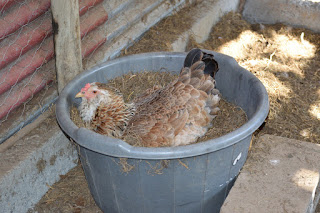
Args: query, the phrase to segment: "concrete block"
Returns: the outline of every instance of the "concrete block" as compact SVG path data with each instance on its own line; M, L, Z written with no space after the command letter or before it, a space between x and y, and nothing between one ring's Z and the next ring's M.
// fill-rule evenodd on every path
M107 1L103 1L103 4L109 16L109 20L112 20L115 16L121 12L125 11L129 6L133 5L136 1L137 0L109 0Z
M178 37L179 38L175 40L171 45L173 51L176 52L185 52L186 50L186 48L190 38L190 33L188 32L184 32L183 34Z
M203 17L197 17L197 20L193 25L191 29L197 43L201 43L208 39L210 33L212 28L220 19L223 15L231 11L236 11L238 7L239 3L239 0L215 0L213 1L204 1L205 4L203 8L200 8L201 11L197 11L196 15L197 14L199 14Z
M319 191L320 161L320 145L271 135L263 135L258 141L252 149L247 161L223 205L220 213L250 213L289 212L291 213L314 212L319 198Z
M110 20L107 24L107 40L109 41L113 39L135 24L136 22L140 21L143 16L149 13L160 4L161 4L161 1L157 0L140 0L139 3L124 10L120 13L114 19Z
M181 52L186 51L186 47L190 36L192 35L197 43L201 43L207 40L211 31L212 27L219 21L222 16L231 11L236 11L238 7L240 0L208 0L201 3L195 6L190 16L194 17L195 20L190 29L181 35L177 40L172 43L172 47L173 51Z
M49 118L44 120L40 125L18 140L8 149L0 153L0 212L11 212L20 213L27 212L29 208L33 207L47 191L51 185L60 179L60 175L66 174L69 170L77 165L77 152L75 148L68 139L61 131L55 120L53 113Z
M302 27L312 30L316 32L320 32L320 23L319 25L320 17L320 2L317 0L259 0L260 1L252 0L246 0L244 7L243 13L243 17L247 20L252 23L261 23L270 24L279 23L283 23L295 26Z

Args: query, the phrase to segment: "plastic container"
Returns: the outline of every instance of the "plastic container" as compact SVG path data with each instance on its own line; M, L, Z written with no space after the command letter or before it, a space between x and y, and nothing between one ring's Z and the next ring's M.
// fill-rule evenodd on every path
M175 147L155 148L133 147L120 140L101 135L83 128L78 128L70 119L70 106L79 104L79 100L74 99L75 95L86 83L96 81L103 82L131 71L136 72L144 70L160 70L177 72L181 70L186 53L176 53L160 52L134 55L109 61L79 75L66 86L60 95L56 108L56 113L59 124L66 134L70 136L80 147L79 152L82 164L90 190L98 206L105 212L142 212L147 213L192 212L196 213L205 212L218 212L246 159L252 134L264 121L268 113L269 105L267 93L262 83L252 74L238 65L234 59L228 56L214 52L212 52L219 64L220 69L216 77L217 87L226 99L243 108L249 119L244 125L232 132L218 138L197 144Z

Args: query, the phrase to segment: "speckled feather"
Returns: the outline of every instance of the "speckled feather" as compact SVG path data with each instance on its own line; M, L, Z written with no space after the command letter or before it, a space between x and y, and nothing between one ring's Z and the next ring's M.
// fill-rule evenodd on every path
M213 78L218 70L218 65L211 54L204 53L198 49L194 49L189 52L184 63L185 67L182 69L178 78L163 88L157 87L150 88L143 94L135 99L129 104L124 103L122 95L107 88L104 84L98 83L92 83L98 90L107 91L100 94L105 95L106 93L108 97L101 101L102 97L97 98L97 105L93 118L89 121L93 130L99 133L115 137L121 137L127 135L138 135L143 146L153 147L186 145L192 143L205 134L210 125L212 120L218 112L219 92L215 87L215 81ZM80 106L80 114L86 114L86 112L82 112L85 108ZM81 104L88 104L85 99Z

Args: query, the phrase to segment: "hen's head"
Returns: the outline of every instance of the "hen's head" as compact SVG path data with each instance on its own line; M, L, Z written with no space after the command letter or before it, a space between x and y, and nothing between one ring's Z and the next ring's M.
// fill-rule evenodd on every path
M107 104L112 102L113 96L112 92L106 88L104 84L96 82L92 82L94 83L88 83L82 88L80 92L76 94L75 98L82 98L82 101L79 107L80 115L84 121L89 122L92 120L95 114L96 110L100 105L102 103Z
M108 102L108 101L110 98L110 92L105 88L103 88L101 83L97 83L96 82L92 83L88 83L83 87L79 93L77 93L75 97L78 98L83 98L81 99L89 103L100 103L101 101Z

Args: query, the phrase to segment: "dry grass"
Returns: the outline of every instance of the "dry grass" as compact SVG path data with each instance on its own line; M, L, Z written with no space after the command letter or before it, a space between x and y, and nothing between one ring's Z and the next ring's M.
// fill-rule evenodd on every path
M129 48L122 52L122 56L127 55L139 53L149 52L172 51L171 43L176 40L179 35L189 29L193 22L197 21L197 16L192 12L195 7L201 7L201 5L196 1L189 6L182 9L178 12L161 20L157 25L148 30L138 42ZM205 13L206 8L202 8Z
M33 210L28 212L34 212L49 213L54 212L69 213L92 212L100 213L102 212L96 205L90 193L81 165L79 165L70 171L69 171L67 175L60 175L60 181L56 183L52 186L49 186L50 190L42 198Z
M219 111L217 116L212 122L212 127L208 129L208 132L202 137L198 139L198 142L201 142L216 138L224 135L235 130L236 129L240 127L247 122L247 118L245 112L239 107L222 99L221 100L219 104L220 111Z

